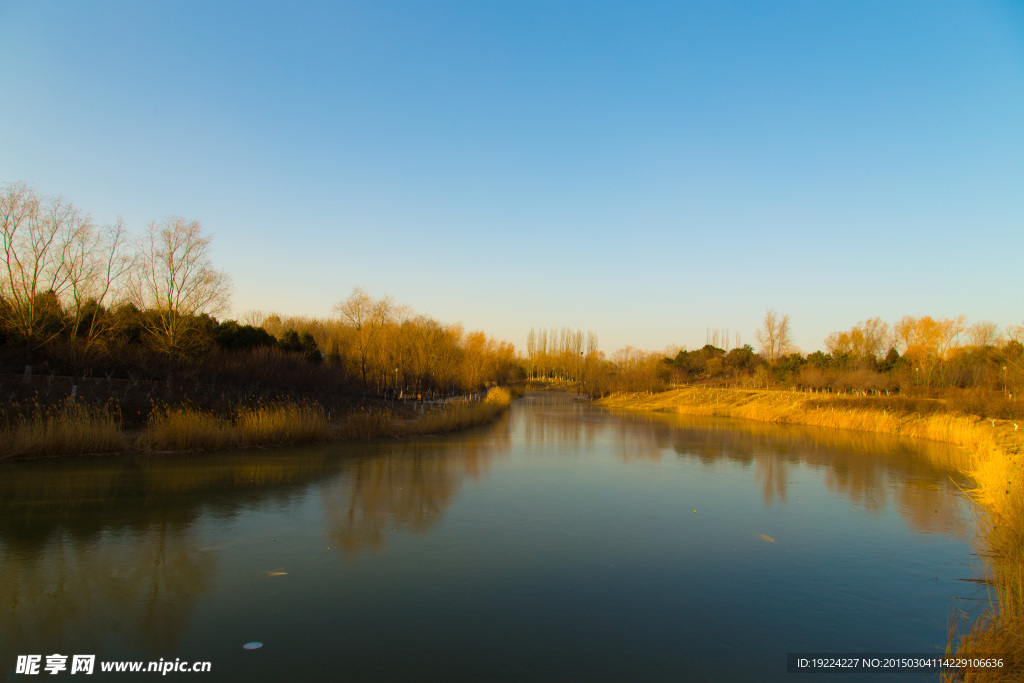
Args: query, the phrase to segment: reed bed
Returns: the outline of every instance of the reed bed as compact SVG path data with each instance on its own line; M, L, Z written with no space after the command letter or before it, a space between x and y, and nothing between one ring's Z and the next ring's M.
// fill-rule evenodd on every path
M212 450L256 446L306 443L328 439L331 435L330 425L323 409L314 404L289 402L244 409L232 418L226 419L211 412L187 406L164 408L154 412L150 425L136 438L136 447L142 450Z
M307 403L280 403L245 409L233 416L225 416L189 406L158 407L153 410L147 425L137 432L126 431L115 410L73 404L37 410L10 418L0 428L0 459L161 450L209 450L320 441L331 437L330 424L324 411L318 405Z
M10 418L0 429L0 459L23 457L41 457L74 454L105 453L125 450L127 442L117 415L106 409L70 404L65 406L35 411L29 415Z
M513 397L511 390L501 387L494 387L489 390L484 400L484 404L494 404L499 406L503 409L509 406ZM519 396L522 396L522 391L519 391Z
M242 442L248 445L273 445L322 441L331 437L332 433L328 417L318 404L302 402L263 406L241 411L235 420L235 427L238 431Z
M229 416L188 405L154 407L145 426L136 432L126 431L115 410L71 404L48 408L36 406L6 417L0 425L0 459L137 451L195 451L306 443L328 440L332 438L361 439L439 434L483 424L492 420L510 404L511 396L507 389L491 389L483 402L459 404L409 420L400 419L385 409L354 412L333 424L322 407L312 402L291 402L271 403L245 408Z
M141 450L205 450L234 448L239 445L238 435L232 425L212 413L191 407L175 407L156 410L151 417L151 423L138 435L135 446Z
M511 404L511 393L506 389L498 387L490 389L484 400L478 404L458 404L442 412L429 414L420 419L405 425L406 435L440 434L465 429L492 421Z
M456 403L442 410L431 412L409 420L401 419L387 410L360 411L350 414L336 429L336 434L346 439L395 438L442 434L488 423L493 420L511 404L512 396L508 389L498 387L490 389L481 403Z
M999 655L1005 660L1003 669L967 669L956 680L984 682L1024 679L1024 433L1013 419L1000 419L1000 415L1016 415L1003 406L990 417L958 412L959 404L924 399L828 397L812 396L798 392L704 388L688 388L655 394L618 394L595 402L600 405L638 410L740 418L765 422L800 424L893 434L950 443L960 447L959 459L946 463L969 475L975 484L968 492L984 513L980 555L986 563L993 589L991 606L967 634L956 636L956 614L950 632L958 657Z

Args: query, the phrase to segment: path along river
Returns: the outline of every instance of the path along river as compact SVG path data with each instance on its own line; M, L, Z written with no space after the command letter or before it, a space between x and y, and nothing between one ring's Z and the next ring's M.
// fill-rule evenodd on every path
M959 490L946 445L902 441L878 435L711 419L615 413L574 402L570 396L540 393L518 400L496 424L443 438L319 445L290 449L12 463L0 467L0 665L7 681L33 679L16 673L19 656L40 655L40 677L50 655L66 656L68 679L73 655L96 655L93 679L130 680L133 675L101 672L104 661L211 662L208 673L169 672L168 677L202 681L361 680L430 680L789 681L787 652L943 653L949 612L974 606L984 593L971 543L971 506ZM894 674L890 680L935 680L937 675ZM886 676L855 674L850 680L885 680Z

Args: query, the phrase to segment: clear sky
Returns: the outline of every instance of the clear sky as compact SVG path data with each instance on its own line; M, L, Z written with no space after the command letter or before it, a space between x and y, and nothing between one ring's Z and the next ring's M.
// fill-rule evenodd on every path
M728 329L749 343L767 307L790 314L797 344L806 352L821 348L824 335L876 315L892 322L907 314L1020 324L1024 310L1024 2L998 1L559 2L555 0L278 3L242 2L67 2L0 0L0 184L23 180L44 194L62 194L103 223L122 215L134 233L172 214L199 220L214 238L214 262L234 278L234 315L253 309L323 317L357 285L439 318L510 340L522 350L530 326L595 330L603 350L704 345L706 327Z

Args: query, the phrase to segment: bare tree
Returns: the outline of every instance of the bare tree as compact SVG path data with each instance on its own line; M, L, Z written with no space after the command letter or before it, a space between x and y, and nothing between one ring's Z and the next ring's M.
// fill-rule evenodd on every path
M190 346L201 314L217 315L226 308L230 297L231 283L227 274L214 268L209 253L211 239L203 235L200 223L173 216L161 222L151 222L140 244L137 265L131 281L131 291L134 299L144 309L143 324L155 346L170 357Z
M0 312L7 327L22 337L26 346L26 378L30 374L33 351L64 333L64 316L61 299L79 274L75 271L74 257L89 241L93 228L89 218L62 197L40 198L35 191L23 183L6 185L0 193L0 294L3 300Z
M755 338L759 345L762 353L769 362L773 363L791 349L792 343L789 314L784 315L780 320L774 310L769 309L764 317L761 328L755 332Z
M1007 327L1006 334L1007 340L1021 342L1019 343L1024 343L1024 322L1020 325L1010 325Z
M989 321L980 321L970 326L967 330L968 335L971 345L979 347L994 346L999 342L1000 335L998 326L994 323Z
M109 315L107 311L127 301L127 288L121 286L126 279L135 263L135 255L122 222L119 218L116 223L95 231L91 226L79 232L67 253L67 267L70 273L69 284L63 297L68 320L66 345L71 362L74 381L72 400L77 392L78 380L88 359L105 343L113 329L114 316Z
M119 218L116 223L97 230L90 228L81 232L68 251L68 267L70 276L66 299L70 317L69 332L71 336L81 338L90 344L99 336L102 325L96 312L101 308L119 305L127 296L127 289L120 286L127 277L135 263L135 255L123 222Z

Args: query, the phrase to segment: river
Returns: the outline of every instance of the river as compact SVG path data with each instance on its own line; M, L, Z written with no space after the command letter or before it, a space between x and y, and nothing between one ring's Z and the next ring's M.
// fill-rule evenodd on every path
M16 672L20 656L39 655L41 677L49 655L65 656L68 679L74 655L94 655L95 679L131 680L131 674L101 672L110 662L210 663L209 673L169 672L167 678L209 681L343 680L348 681L639 680L752 681L793 680L786 672L788 652L943 653L950 610L974 606L985 595L971 541L972 510L948 465L949 447L868 434L714 419L617 413L578 403L565 394L529 393L492 425L447 437L202 454L146 455L11 463L0 466L0 662L7 681L34 679ZM888 680L936 680L937 675L893 674ZM850 680L887 680L886 675L856 675Z

